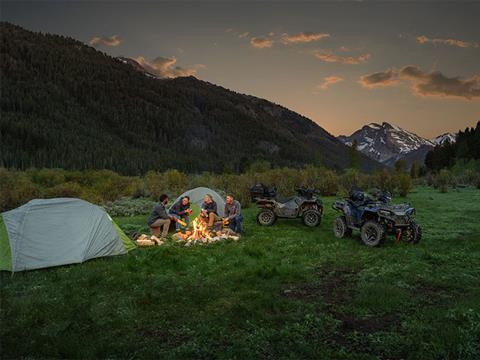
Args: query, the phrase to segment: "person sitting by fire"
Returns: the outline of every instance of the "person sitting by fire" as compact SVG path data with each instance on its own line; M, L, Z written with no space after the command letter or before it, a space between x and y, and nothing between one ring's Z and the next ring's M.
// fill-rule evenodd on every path
M178 221L175 223L176 231L184 230L188 228L190 221L189 215L193 214L190 205L190 200L189 196L186 196L172 206L169 211L169 214L175 218L184 222L184 224L180 224Z
M233 194L228 194L226 197L226 201L224 211L224 222L228 222L230 229L236 233L241 235L243 232L243 216L241 212L241 205L239 201L235 200Z
M167 237L172 217L168 215L165 207L169 200L168 195L162 194L159 199L159 202L155 206L147 222L147 223L150 228L152 235L158 236L160 234L160 230L162 227L161 239L165 239Z
M207 221L207 226L211 229L216 221L220 220L220 218L217 211L217 205L215 201L213 199L212 195L208 194L206 194L204 198L204 200L201 206L201 211L200 215Z

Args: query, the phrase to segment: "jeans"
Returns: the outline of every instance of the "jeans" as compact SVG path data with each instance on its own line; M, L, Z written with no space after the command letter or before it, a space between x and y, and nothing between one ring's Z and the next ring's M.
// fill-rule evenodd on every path
M188 228L190 221L189 217L190 216L186 215L182 217L176 214L171 214L171 216L176 217L174 218L179 219L185 222L187 224L184 226L181 225L177 222L175 222L175 227L177 231L180 230L184 230Z
M238 215L234 218L229 220L229 225L230 229L236 233L241 235L243 232L243 215L241 214L239 215Z

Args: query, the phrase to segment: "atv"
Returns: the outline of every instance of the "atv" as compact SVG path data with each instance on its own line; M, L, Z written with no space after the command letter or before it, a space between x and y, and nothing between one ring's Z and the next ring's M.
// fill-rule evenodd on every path
M301 217L305 225L311 227L318 226L321 222L323 211L323 203L317 196L314 190L303 187L296 189L298 195L284 199L277 198L276 188L269 188L261 184L257 184L250 189L252 201L256 203L260 210L257 216L257 221L260 225L267 226L273 225L278 218L286 218L293 219Z
M397 242L401 240L409 243L416 244L421 240L422 234L421 227L416 224L414 217L415 213L415 209L408 204L391 204L391 195L388 193L383 193L375 199L362 191L356 190L350 192L349 197L344 199L335 201L332 208L343 215L336 217L333 228L334 235L338 238L343 238L351 235L353 230L360 230L361 238L364 244L368 246L378 246L384 243L387 234L395 234Z

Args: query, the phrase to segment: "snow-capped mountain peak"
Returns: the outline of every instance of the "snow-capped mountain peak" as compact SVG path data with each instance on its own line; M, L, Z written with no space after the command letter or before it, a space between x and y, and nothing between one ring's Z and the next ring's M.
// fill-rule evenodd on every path
M433 147L434 143L415 134L387 122L383 122L382 124L374 123L367 124L355 132L350 136L340 136L339 139L348 145L352 144L354 140L357 142L357 149L368 156L380 162L387 164L392 164L407 154L420 149Z
M453 144L456 140L456 135L451 133L447 133L440 135L432 139L430 141L436 145L441 145L448 141L449 142Z

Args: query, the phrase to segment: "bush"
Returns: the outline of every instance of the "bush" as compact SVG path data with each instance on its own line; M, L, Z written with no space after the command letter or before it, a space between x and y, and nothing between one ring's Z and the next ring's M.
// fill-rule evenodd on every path
M337 194L339 187L339 183L338 185L339 180L337 174L334 172L330 170L325 170L321 176L319 180L319 184L318 189L323 196L333 196Z
M36 170L38 169L30 169L26 171L27 175L29 176L33 183L38 185L41 187L48 188L57 186L65 183L66 181L64 171L60 169L44 169Z
M438 189L439 189L440 192L444 193L448 192L448 187L452 185L454 182L454 178L452 174L449 170L443 169L434 177L434 187Z
M405 174L399 174L398 176L397 174L398 187L399 195L402 197L406 197L411 190L412 186L412 181L409 175Z
M374 182L375 182L374 186L378 188L382 191L388 191L393 194L395 192L396 186L395 176L388 170L386 169L381 170L383 171L377 172L374 176Z
M169 193L171 196L175 195L175 196L179 195L185 191L188 185L188 177L186 174L175 169L171 170L164 171L163 176L163 180L165 188L165 192Z
M0 168L0 210L3 212L14 208L24 204L32 199L39 197L40 193L39 187L32 182L26 172L14 171L9 171L3 168Z
M348 191L354 187L362 189L366 189L372 185L370 180L368 176L362 173L355 169L347 169L340 179L340 182L345 191L349 192Z
M82 192L82 188L78 183L72 182L65 182L67 183L60 184L50 188L45 192L45 197L47 198L64 197L80 197Z
M156 202L148 198L137 198L124 197L106 204L104 207L108 214L115 217L120 216L129 217L139 215L143 215L147 214L151 211L154 206Z

